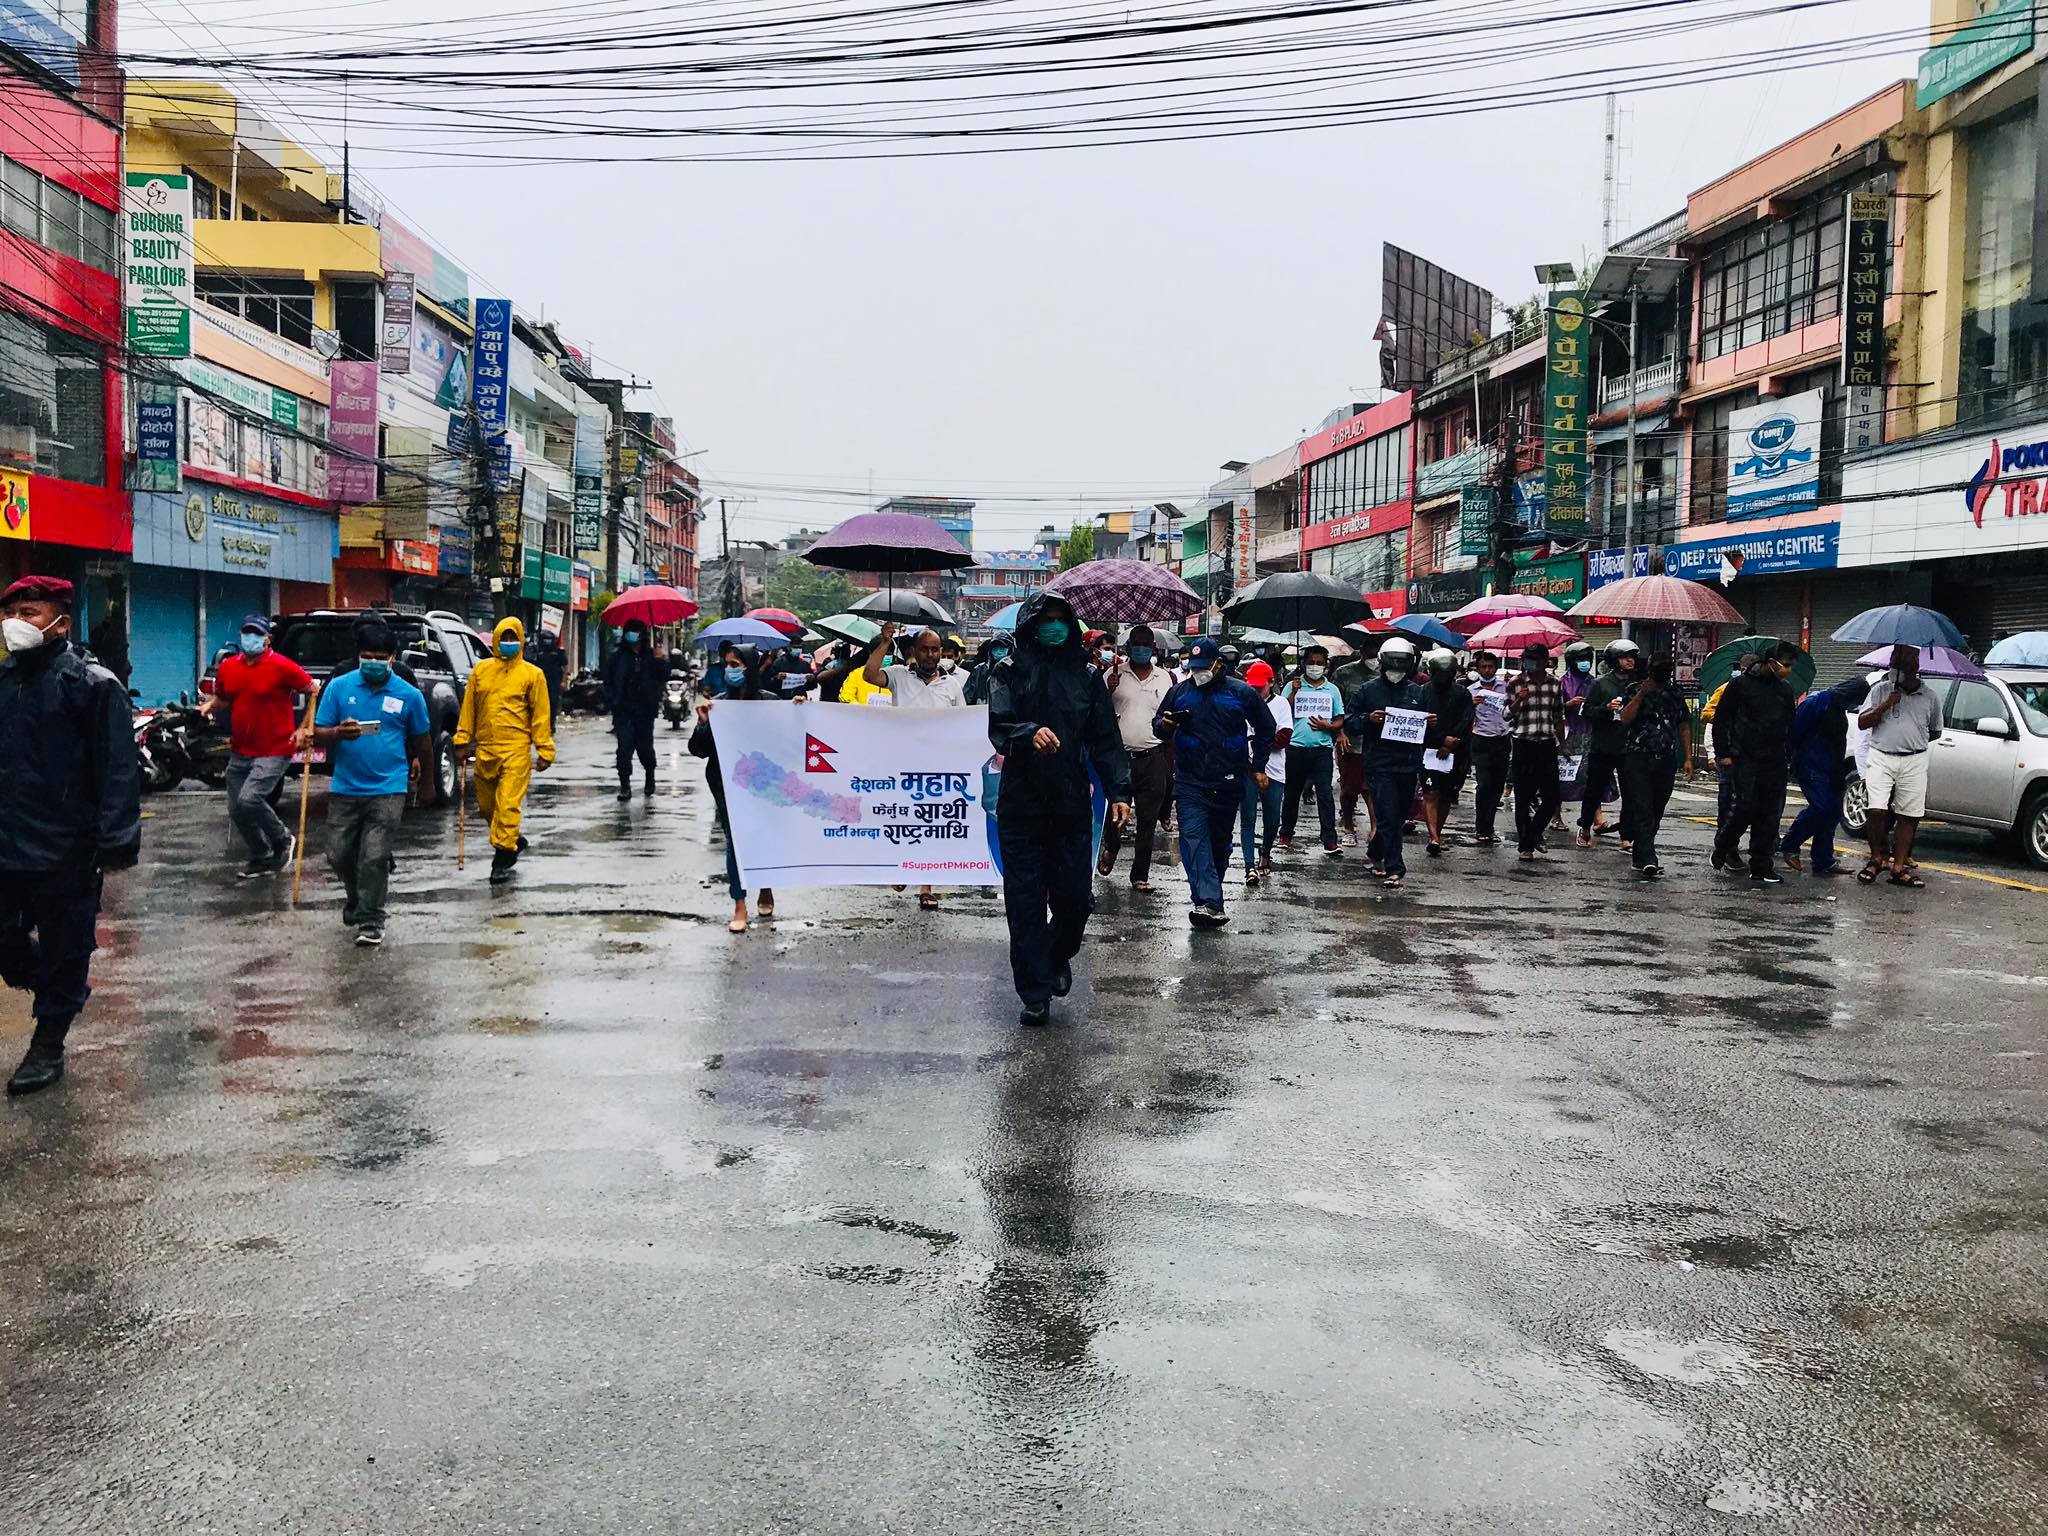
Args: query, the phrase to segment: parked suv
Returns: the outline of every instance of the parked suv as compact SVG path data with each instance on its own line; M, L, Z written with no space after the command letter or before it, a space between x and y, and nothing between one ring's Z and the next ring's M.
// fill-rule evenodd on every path
M431 782L422 788L422 798L438 806L452 803L456 793L456 771L452 743L468 678L477 660L486 654L485 642L456 614L440 611L411 614L380 610L316 610L273 618L272 647L307 671L323 688L337 671L351 669L357 656L352 626L365 615L380 618L392 626L398 640L400 665L425 697L433 736ZM317 771L329 771L323 761ZM203 691L210 691L211 675Z
M2048 668L1999 667L1982 680L1927 679L1925 684L1943 702L1944 732L1930 748L1927 817L1944 822L2005 832L2035 867L2048 868ZM1858 733L1852 716L1849 775L1843 802L1843 824L1850 833L1861 835L1868 822L1867 796L1852 759Z

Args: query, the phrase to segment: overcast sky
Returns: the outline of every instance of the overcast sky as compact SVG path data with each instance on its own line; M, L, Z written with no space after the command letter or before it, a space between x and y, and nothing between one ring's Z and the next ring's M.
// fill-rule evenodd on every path
M412 221L476 274L479 292L497 286L658 389L635 402L673 415L711 494L744 482L976 496L980 548L1015 547L1045 520L1067 525L1083 490L1108 505L1189 499L1227 458L1255 459L1285 446L1342 400L1374 398L1381 241L1404 245L1516 301L1534 290L1532 263L1597 255L1601 229L1601 103L1593 102L1402 124L1178 145L832 165L622 165L502 169L420 165L420 156L364 147L354 160ZM1682 208L1686 193L1913 69L1907 52L1806 71L1623 99L1621 231L1634 230ZM1716 35L1714 48L1925 25L1926 0L1862 0ZM777 492L735 511L736 532L759 538L835 521L861 504L818 491L814 500ZM247 46L245 34L196 27L255 11L153 5L193 51ZM478 0L411 0L406 16L472 16ZM124 48L164 42L147 13L126 8Z

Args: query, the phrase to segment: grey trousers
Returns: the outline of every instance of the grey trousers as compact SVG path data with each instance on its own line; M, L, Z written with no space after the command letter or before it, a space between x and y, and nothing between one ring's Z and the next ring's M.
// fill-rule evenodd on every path
M230 821L244 839L254 860L271 858L283 850L289 830L269 805L269 796L292 767L290 757L250 757L233 753L225 773Z
M384 905L392 863L392 844L403 813L405 793L374 796L328 796L328 862L345 887L344 924L382 927L386 917Z

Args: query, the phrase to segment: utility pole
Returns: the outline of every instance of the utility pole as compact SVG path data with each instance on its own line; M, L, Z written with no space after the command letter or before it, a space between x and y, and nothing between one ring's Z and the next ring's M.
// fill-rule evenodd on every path
M1610 92L1605 98L1604 117L1603 222L1602 253L1613 249L1618 198L1617 169L1617 140L1618 96Z
M467 409L471 495L472 560L480 556L494 621L509 616L513 594L505 565L501 509L494 483L493 448L486 442L481 419L472 401Z
M733 564L729 525L728 499L722 496L719 500L720 511L722 574L720 604L721 617L730 618L740 615L743 595L739 572Z
M1504 411L1502 425L1502 455L1496 485L1496 505L1492 528L1492 558L1495 595L1506 594L1512 590L1514 575L1513 549L1521 531L1515 508L1516 465L1519 452L1519 420L1511 410Z
M1632 553L1634 528L1634 475L1636 446L1637 390L1634 376L1636 367L1638 314L1640 285L1632 280L1629 292L1628 354L1625 365L1628 389L1623 530L1623 577L1633 575ZM1622 626L1623 638L1632 638L1633 621L1624 620Z

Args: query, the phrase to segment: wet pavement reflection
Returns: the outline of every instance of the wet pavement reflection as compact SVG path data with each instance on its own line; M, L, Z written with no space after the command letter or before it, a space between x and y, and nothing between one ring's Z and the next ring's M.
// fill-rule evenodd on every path
M1107 882L1074 997L1044 1032L1016 1028L997 899L954 891L935 915L890 890L782 891L778 921L732 939L700 768L663 732L659 794L615 802L603 726L575 721L530 804L531 851L508 889L455 866L452 818L416 812L403 829L386 948L354 950L317 859L296 912L281 881L237 882L219 797L188 789L147 802L145 866L111 883L92 1000L62 1088L0 1109L0 1444L12 1532L986 1531L1365 1532L2037 1531L2048 1470L2046 895L1952 877L1914 893L1797 879L1767 894L1706 871L1706 829L1681 823L1664 886L1636 887L1613 852L1559 853L1540 870L1458 845L1390 897L1349 860L1293 859L1214 936L1186 929L1171 868L1151 899ZM0 1049L26 1037L22 999L3 996Z

